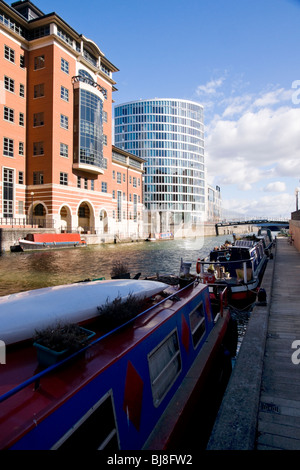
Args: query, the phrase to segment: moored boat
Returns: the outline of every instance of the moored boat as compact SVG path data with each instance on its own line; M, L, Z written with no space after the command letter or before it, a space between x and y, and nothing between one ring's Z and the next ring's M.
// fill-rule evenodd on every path
M86 243L81 237L79 233L61 233L57 234L49 233L30 233L23 239L19 239L19 245L22 251L35 250L56 249L60 248L64 248L85 247Z
M106 331L97 318L89 322L87 328L96 333L94 340L82 350L43 370L39 370L35 351L30 340L20 344L7 347L6 364L1 365L0 404L0 449L101 449L110 450L167 449L176 446L186 430L186 418L194 412L193 404L202 405L206 410L211 404L201 400L201 392L216 369L222 369L222 361L228 365L228 351L234 349L231 341L227 342L230 320L230 313L225 309L214 315L211 308L208 287L195 281L183 289L161 283L154 297L147 294L141 301L141 310L134 319L110 331ZM153 281L118 280L106 282L106 295L110 295L110 286L121 286L132 282L138 290L138 283L153 283ZM80 288L83 299L89 297L88 291L84 292L90 283L81 283ZM65 287L65 306L73 300ZM44 305L40 303L40 314L43 314ZM94 299L95 308L100 304ZM54 311L56 306L54 301L52 305Z
M271 252L273 241L270 230L264 230L252 235L234 237L233 243L228 241L220 247L216 247L212 250L207 258L203 260L197 259L196 270L203 282L209 285L210 294L211 300L218 300L219 294L219 290L227 286L228 290L228 296L231 301L254 301L266 267L269 257L272 256Z

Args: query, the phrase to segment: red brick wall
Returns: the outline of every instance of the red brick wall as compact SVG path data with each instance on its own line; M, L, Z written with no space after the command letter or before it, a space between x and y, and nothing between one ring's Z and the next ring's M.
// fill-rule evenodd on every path
M299 252L300 252L300 221L298 220L290 220L289 223L289 232L291 235L294 241L294 245Z

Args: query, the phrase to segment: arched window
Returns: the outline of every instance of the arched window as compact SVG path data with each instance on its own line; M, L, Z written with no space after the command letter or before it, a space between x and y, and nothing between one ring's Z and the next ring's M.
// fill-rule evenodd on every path
M93 83L94 81L94 80L92 76L85 70L84 69L80 69L78 72L78 75L82 77L86 78L92 81Z

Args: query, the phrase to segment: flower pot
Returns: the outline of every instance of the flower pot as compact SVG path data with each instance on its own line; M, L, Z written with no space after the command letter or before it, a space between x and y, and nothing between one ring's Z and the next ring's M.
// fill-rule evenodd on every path
M35 341L33 345L34 345L37 350L38 364L44 367L48 367L57 363L66 358L66 357L74 352L70 349L65 349L61 351L56 351L45 346ZM80 330L87 334L82 341L82 343L91 339L95 334L95 332L88 330L84 328L80 327Z

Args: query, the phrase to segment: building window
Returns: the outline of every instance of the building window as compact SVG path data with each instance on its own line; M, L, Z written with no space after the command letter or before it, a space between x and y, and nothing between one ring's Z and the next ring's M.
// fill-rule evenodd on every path
M94 180L91 180L91 190L94 190Z
M60 116L60 127L64 129L68 130L68 117L62 114Z
M88 187L88 179L86 178L84 178L84 189L86 189L87 191Z
M74 130L74 163L78 163L90 165L102 168L103 166L103 146L102 137L103 133L102 124L102 101L96 94L84 89L74 89Z
M119 172L117 172L117 183L121 184L121 173Z
M122 219L122 193L121 191L117 191L117 220L119 223Z
M102 182L101 185L101 191L105 193L107 193L107 182Z
M107 158L103 158L103 169L107 169Z
M43 172L33 172L33 185L39 185L44 184L44 177Z
M44 124L44 113L42 112L38 113L35 113L33 119L33 125L34 127L43 126Z
M69 62L67 61L63 58L61 58L61 70L66 73L69 74Z
M60 143L60 156L67 158L68 156L68 145L63 143Z
M19 116L19 124L20 126L24 126L25 122L24 121L24 113L21 113L20 111Z
M23 215L24 213L24 202L22 201L18 201L18 213L19 215Z
M24 183L24 175L23 171L19 171L18 176L18 184L23 185Z
M115 179L115 170L113 170L112 174L112 178Z
M133 187L135 187L136 189L137 185L137 178L135 177L133 177Z
M9 91L13 93L14 93L15 87L15 81L9 77L5 76L4 79L4 88Z
M60 184L63 185L68 185L68 174L63 172L60 172Z
M103 145L107 145L107 135L103 134Z
M25 97L25 88L24 84L20 84L19 92L19 96L23 98Z
M103 111L103 122L107 123L108 121L108 115L106 111Z
M21 68L25 68L25 57L24 55L20 55L20 66Z
M63 100L68 102L69 100L69 90L63 86L61 86L61 95L60 95Z
M157 407L171 387L180 373L181 369L181 358L177 330L175 330L158 346L149 354L148 359L152 390L153 400L154 406Z
M115 190L113 190L112 193L112 198L115 199Z
M12 172L15 170L4 168L3 173L3 216L6 217L13 217L13 203L14 185L13 181L14 177L14 173Z
M79 176L77 176L77 188L81 188L81 177Z
M124 174L123 172L123 182L126 182L125 172Z
M33 154L34 156L39 155L44 155L44 142L42 141L40 142L34 142L33 145Z
M3 119L10 122L14 122L14 110L5 106L4 107L4 114Z
M44 83L40 83L42 84L38 84L34 86L34 98L36 98L43 97L44 95Z
M19 155L23 156L24 154L24 142L19 142Z
M9 47L5 45L4 48L4 58L8 60L13 63L15 63L15 51Z
M13 157L14 155L14 143L13 139L8 138L4 137L3 140L3 154L4 156Z
M137 221L137 196L138 195L134 194L133 207L133 217L134 221Z
M38 70L44 68L45 66L45 59L44 55L42 55L34 58L34 70Z

